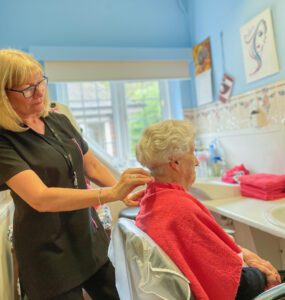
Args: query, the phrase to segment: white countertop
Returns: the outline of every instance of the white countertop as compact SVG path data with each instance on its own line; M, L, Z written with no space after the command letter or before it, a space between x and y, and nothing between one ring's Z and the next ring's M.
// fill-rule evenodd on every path
M236 197L221 199L202 201L205 206L211 211L223 215L232 219L248 225L269 233L273 235L281 238L285 238L285 232L284 228L274 225L267 220L265 216L266 212L272 207L281 205L285 205L285 198L271 201L266 201L252 198L240 197Z

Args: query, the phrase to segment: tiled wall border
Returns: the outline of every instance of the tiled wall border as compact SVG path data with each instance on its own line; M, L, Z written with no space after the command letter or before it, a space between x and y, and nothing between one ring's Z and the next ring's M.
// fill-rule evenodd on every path
M197 133L209 133L235 130L252 127L257 125L252 120L252 111L259 111L264 121L262 125L271 124L280 124L285 118L285 80L283 80L249 92L232 97L228 102L224 103L217 101L204 106L192 109L184 109L184 115L185 119L189 119L193 123L197 129Z

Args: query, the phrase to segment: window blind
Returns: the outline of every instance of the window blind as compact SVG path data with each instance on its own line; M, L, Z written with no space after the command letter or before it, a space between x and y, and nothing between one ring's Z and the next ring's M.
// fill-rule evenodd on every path
M157 79L189 79L190 77L188 60L175 60L171 61L45 61L45 71L51 82L63 82L86 81L91 81L134 80Z

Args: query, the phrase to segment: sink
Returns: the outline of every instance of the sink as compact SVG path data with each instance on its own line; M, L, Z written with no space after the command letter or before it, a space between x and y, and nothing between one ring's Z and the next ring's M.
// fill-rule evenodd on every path
M280 227L285 228L285 205L278 205L280 206L276 206L272 207L265 212L265 216L268 221L272 224Z
M239 185L235 184L230 184L224 183L218 180L215 180L208 179L204 180L197 180L191 187L189 192L195 197L199 200L203 201L219 199L231 198L236 197L240 197L240 190Z

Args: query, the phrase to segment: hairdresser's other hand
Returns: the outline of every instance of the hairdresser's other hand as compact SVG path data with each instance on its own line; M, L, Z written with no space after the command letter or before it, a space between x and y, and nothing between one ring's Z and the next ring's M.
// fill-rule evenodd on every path
M136 193L130 196L128 196L130 192L134 190L137 187L148 183L152 181L153 177L148 172L141 168L130 168L123 172L117 184L113 187L114 197L116 199L123 199L122 201L128 206L133 206L138 205L138 201L137 201L142 195L143 194Z
M130 194L122 200L126 206L131 207L135 206L139 206L140 199L142 198L145 192L145 189L144 189L142 190L141 190L137 192Z
M270 287L280 283L281 279L279 274L277 270L270 262L263 259L256 254L247 249L243 248L242 249L243 257L246 264L250 267L254 267L258 269L266 275L267 283L267 287Z

